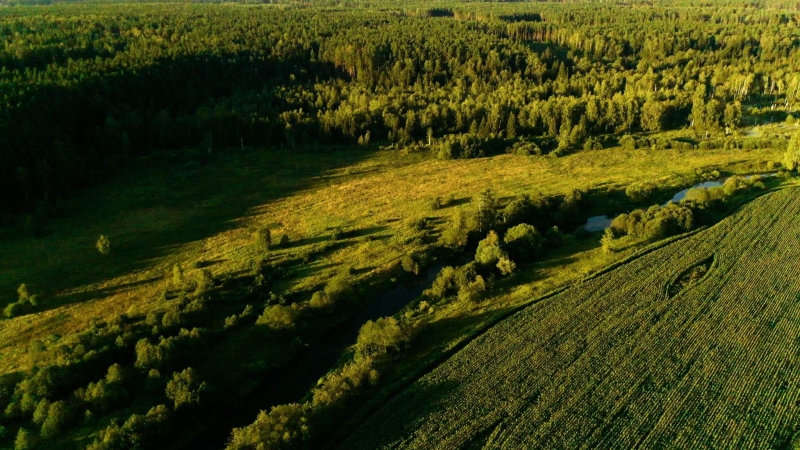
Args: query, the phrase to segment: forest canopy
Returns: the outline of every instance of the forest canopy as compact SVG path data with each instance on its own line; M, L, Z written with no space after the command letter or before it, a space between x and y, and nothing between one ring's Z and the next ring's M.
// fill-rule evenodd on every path
M737 127L747 104L792 106L800 89L797 48L800 37L797 11L769 9L764 2L725 9L675 6L679 1L625 10L625 15L603 3L583 3L566 8L548 3L416 7L387 2L379 9L229 5L64 5L42 10L29 7L0 8L0 188L0 212L27 211L59 201L78 187L103 177L133 157L196 147L198 156L229 147L286 146L292 148L345 143L431 144L442 138L468 143L474 150L443 152L449 157L480 156L512 142L528 135L542 152L597 146L591 135L655 131L690 126L711 134Z

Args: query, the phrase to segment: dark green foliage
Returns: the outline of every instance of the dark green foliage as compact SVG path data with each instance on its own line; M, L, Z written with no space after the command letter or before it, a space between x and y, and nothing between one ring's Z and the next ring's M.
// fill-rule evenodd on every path
M521 194L516 197L507 204L502 212L503 222L506 226L511 226L523 223L530 223L535 225L541 227L548 223L551 219L550 214L550 205L548 199L540 194L532 196Z
M792 137L786 149L783 165L789 170L793 171L798 169L800 166L800 131L797 131Z
M664 208L655 205L646 210L637 209L627 214L622 214L614 218L610 227L615 233L650 238L659 238L691 230L695 224L694 213L692 209L682 204L668 203Z
M75 414L70 408L66 401L61 400L53 403L48 406L46 417L41 425L41 434L45 437L52 437L60 433L71 421L75 419Z
M447 227L442 233L440 240L443 245L450 248L460 248L466 245L469 230L467 222L467 217L466 212L462 209L458 209Z
M413 232L417 233L424 230L427 225L427 219L423 217L421 218L413 218L408 220L407 225L408 229Z
M167 383L165 392L168 399L173 400L175 411L188 407L195 407L200 404L202 392L206 390L206 383L201 381L195 370L190 367L180 372L175 372L169 382Z
M272 234L269 228L263 227L258 229L254 233L254 241L257 249L262 252L267 253L271 248L273 243L272 240Z
M489 287L482 275L476 275L467 274L462 278L457 276L456 280L459 285L457 296L459 301L467 303L472 302L478 302L481 298L483 294ZM503 257L498 263L499 267L505 268L499 270L503 271L504 269L511 270L507 273L513 272L514 268L509 265L514 263Z
M589 138L584 142L583 147L584 150L601 150L603 149L603 145L601 141L595 138Z
M14 446L14 450L26 450L33 449L35 444L35 437L28 430L24 428L20 428L16 436Z
M256 324L265 325L274 330L284 330L293 328L300 313L291 306L275 305L269 305L264 310L262 314L256 321ZM320 305L314 305L312 299L312 306L318 307Z
M471 285L477 282L477 285L472 286L473 290L478 291L482 291L486 289L486 284L482 277L477 274L475 262L455 268L446 265L439 273L430 288L424 291L424 295L431 299L440 300L460 293L461 290L466 287L469 289Z
M87 450L143 450L147 448L152 448L158 438L163 436L171 418L171 413L165 405L158 405L151 408L145 416L133 414L120 426L117 421L113 421L110 425L98 434L98 439L87 447Z
M142 369L148 369L153 368L160 369L178 366L195 358L202 352L203 342L202 333L200 329L195 328L191 330L181 329L177 336L169 337L160 336L158 344L153 344L147 339L142 339L137 342L135 348L136 356L135 367Z
M418 275L421 269L420 265L416 258L411 255L405 255L401 260L401 265L404 271Z
M585 193L584 191L575 189L565 197L558 207L558 210L556 216L558 223L568 223L577 221L580 216L580 209Z
M306 405L294 403L292 404L275 406L268 412L262 410L253 424L247 427L234 429L230 442L226 448L232 450L241 450L250 449L262 445L266 448L284 449L303 448L309 437L308 417L309 412Z
M0 192L0 210L34 210L40 203L99 178L145 152L156 153L195 148L190 161L200 164L226 149L278 145L296 149L307 145L345 142L364 145L385 140L412 147L425 140L441 158L475 157L510 147L507 140L548 137L557 141L556 155L572 151L581 143L595 149L600 142L585 138L594 134L654 131L693 124L701 132L737 127L753 101L790 106L795 99L794 46L773 44L794 42L793 27L775 25L793 19L779 8L757 8L742 21L740 11L705 5L686 9L679 18L658 4L652 9L609 7L605 5L542 6L537 21L503 21L501 17L527 17L533 13L515 11L515 4L492 8L472 3L453 13L459 20L432 20L428 14L352 8L341 14L318 8L223 8L152 5L102 5L90 11L63 7L47 14L29 10L3 16L1 25L19 37L0 46L0 92L5 103L0 121ZM520 154L540 154L541 143L513 148ZM159 45L139 48L137 43L161 40ZM621 145L634 149L637 143L621 138ZM185 39L164 38L165 29ZM727 76L708 76L724 69ZM748 38L755 28L759 37Z
M122 369L117 363L110 367L104 379L91 383L85 388L80 388L74 392L75 397L87 403L93 410L102 411L107 411L118 405L128 398L128 392L124 386L124 373Z
M498 151L502 145L502 141L495 138L490 138L486 135L467 134L447 135L438 140L432 149L436 152L437 159L464 159L482 157L490 153L494 153Z
M655 186L651 184L647 183L635 183L626 187L625 192L626 196L634 202L641 203L649 200L655 190Z
M487 189L473 200L473 209L472 214L468 217L469 221L467 225L470 230L475 230L480 233L484 233L495 225L497 218L497 200L491 189Z
M475 256L475 261L480 265L486 267L491 267L497 265L501 258L507 258L507 253L501 248L500 244L499 237L495 231L490 231L485 239L481 240L478 245Z
M27 285L23 283L17 288L18 299L16 302L6 305L3 311L3 315L7 318L11 318L30 313L34 311L38 305L38 297L35 295L30 295Z
M387 318L380 318L375 321L367 321L361 328L359 332L356 344L356 348L359 353L364 356L370 356L378 354L382 354L394 350L399 350L401 344L407 340L407 336L405 331L397 320L391 316Z
M626 8L610 4L537 4L535 14L514 3L466 3L455 8L380 7L364 12L361 3L324 10L314 3L300 8L219 7L212 5L60 5L44 9L9 8L0 18L0 67L0 217L13 210L23 214L3 222L24 223L35 236L46 234L57 201L129 164L174 163L176 177L214 169L215 160L234 150L281 146L291 152L328 151L335 146L361 144L365 150L389 143L449 159L481 157L505 151L519 155L579 153L564 163L581 165L580 147L591 151L619 142L624 149L644 151L695 148L786 148L789 169L797 168L796 141L781 136L747 137L722 133L796 107L796 15L782 7L725 6L683 3ZM262 261L275 244L288 248L289 235L275 236L266 228L256 231L254 262L242 280L222 276L217 280L199 265L187 274L176 264L155 310L136 309L149 299L137 299L133 311L148 315L28 345L39 367L0 390L9 435L0 445L9 447L19 426L18 446L44 448L86 419L86 430L109 425L93 448L155 448L173 443L153 440L155 424L163 424L164 411L109 424L109 416L162 395L172 371L204 362L206 346L238 338L239 331L248 330L285 342L353 296L350 275L336 276L310 298L306 287L283 286L288 298L264 298L276 279ZM441 245L462 249L494 230L508 229L501 244L497 235L485 237L476 253L477 264L443 270L427 294L432 303L456 296L463 302L479 301L495 273L512 274L516 266L559 244L563 236L554 225L571 228L588 213L582 192L572 193L563 199L519 196L504 206L488 190L455 216L441 236ZM720 189L692 191L684 205L635 211L614 221L617 233L656 238L694 227L704 213L748 189L749 182L732 178ZM316 447L308 440L310 411L300 406L265 415L267 424L247 445ZM320 405L338 404L378 372L366 363L328 381L315 397ZM698 138L679 140L639 133L687 126L693 119ZM3 310L8 318L37 310L36 297L26 292ZM348 243L298 244L299 259L305 262ZM222 311L211 322L208 343L199 330L177 330L195 324L200 310ZM400 260L404 270L418 274L425 264L415 253ZM423 220L408 224L412 233L435 235ZM452 195L429 201L434 211L456 203ZM101 255L111 253L111 242L103 236L95 244ZM521 165L549 163L549 158L512 159ZM181 392L182 372L170 379L175 393ZM333 241L349 237L339 228L330 231ZM114 361L128 365L135 349L135 361L126 374ZM435 163L444 168L473 163L449 161ZM248 303L266 308L257 320ZM230 285L238 293L233 299L221 296ZM636 192L634 201L646 201L649 195Z
M548 229L544 235L543 242L543 246L546 248L551 249L560 247L562 244L564 239L563 234L557 226Z
M109 239L105 235L101 235L96 243L96 247L98 251L102 255L109 255L111 252L111 244Z
M352 284L350 280L350 275L349 271L343 271L338 274L329 280L324 289L324 293L332 303L336 303L348 297L352 292Z
M531 261L535 259L538 252L540 251L543 241L542 237L535 227L524 223L508 229L504 237L504 244L512 260L522 262Z

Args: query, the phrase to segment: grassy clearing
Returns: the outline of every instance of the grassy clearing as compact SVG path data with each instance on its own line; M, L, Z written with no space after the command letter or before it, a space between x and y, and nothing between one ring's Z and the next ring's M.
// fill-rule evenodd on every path
M784 243L800 226L797 188L765 195L714 227L654 251L615 270L523 310L491 329L397 396L361 426L342 448L459 448L590 447L613 448L651 447L666 444L685 448L708 447L760 448L784 445L791 440L798 408L796 399L800 388L788 369L798 349L794 331L799 313L796 304L796 247ZM678 291L671 289L688 270L706 264L706 274Z

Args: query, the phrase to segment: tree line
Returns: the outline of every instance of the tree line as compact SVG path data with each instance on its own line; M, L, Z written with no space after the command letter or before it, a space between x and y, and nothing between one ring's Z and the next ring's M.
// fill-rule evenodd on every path
M47 207L139 156L192 147L200 155L232 147L281 145L293 148L342 143L362 144L432 145L442 142L480 142L504 139L488 148L509 146L523 137L532 140L543 152L576 150L597 135L649 132L691 126L704 133L730 133L740 125L748 105L794 107L800 87L797 68L798 12L778 9L681 7L671 2L647 8L624 9L586 3L569 6L504 4L470 7L460 4L419 13L418 9L343 9L199 5L78 5L51 7L45 15L33 8L8 8L0 12L0 187L4 190L0 211L47 214ZM484 151L439 151L445 157L480 156Z

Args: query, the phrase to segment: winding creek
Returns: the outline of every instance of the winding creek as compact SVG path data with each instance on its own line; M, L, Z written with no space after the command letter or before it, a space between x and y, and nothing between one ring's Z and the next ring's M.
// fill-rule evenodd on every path
M276 405L299 402L316 382L335 366L345 349L355 343L360 329L367 321L393 315L400 311L405 305L421 296L424 290L430 287L444 264L440 264L428 269L425 273L408 283L399 283L394 289L379 296L351 318L330 330L314 344L308 347L286 366L275 371L255 391L250 394L246 402L226 416L225 420L219 420L214 429L204 430L199 437L192 442L190 448L215 449L223 448L232 428L251 424L261 410L267 410Z
M722 186L729 177L724 177L716 180L701 182L679 191L675 193L671 199L661 206L664 206L671 202L676 203L684 199L689 191L696 188L708 188ZM587 218L589 219L580 227L587 231L592 232L602 231L606 228L610 226L613 219L617 215L600 215ZM774 177L778 173L765 173L761 174L755 174L744 176L744 178L750 179L754 177Z
M218 422L214 429L206 429L192 443L191 448L214 449L223 448L232 428L250 424L261 410L268 410L275 405L300 402L318 380L334 367L345 350L356 342L360 328L368 321L396 314L408 303L418 298L424 290L430 287L444 264L441 264L430 268L422 275L410 282L398 284L394 289L379 296L351 318L330 330L313 345L306 348L288 365L274 372L249 396L247 401ZM614 216L601 215L588 218L582 228L590 232L602 231L610 225ZM690 189L721 186L728 177L699 183L675 193L669 201L676 202L683 200ZM772 173L746 176L750 178L756 176L776 176Z

